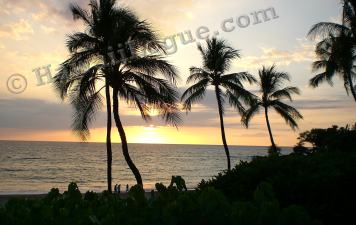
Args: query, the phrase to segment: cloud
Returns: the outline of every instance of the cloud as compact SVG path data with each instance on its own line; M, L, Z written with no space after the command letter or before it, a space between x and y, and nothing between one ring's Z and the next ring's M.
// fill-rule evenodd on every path
M64 0L60 1L56 0L39 0L35 1L21 0L2 0L2 3L0 11L0 15L5 18L16 15L19 18L30 17L34 21L45 23L59 24L63 25L64 24L73 23L73 18L70 13L69 6L70 3L75 2L81 5L88 4L88 0L79 0L75 1L73 0Z
M256 69L262 66L260 65L271 65L275 64L279 66L283 65L284 66L288 66L293 63L307 62L311 62L315 60L315 56L314 49L315 43L311 43L304 39L298 39L298 46L293 50L280 50L274 47L262 47L261 50L262 53L258 56L248 56L244 57L239 61L237 65L241 67L250 68Z
M21 20L17 22L13 22L8 24L2 25L0 25L0 38L12 38L16 40L24 40L28 39L30 35L34 34L34 30L33 30L32 26L28 20L22 19Z
M142 19L148 19L155 24L162 25L169 29L172 25L172 19L182 19L182 14L185 19L194 19L193 7L199 4L193 0L182 0L178 1L172 0L148 0L144 1L140 0L121 0L116 2L121 6L126 6L136 11L141 15L146 17ZM56 0L40 0L36 1L20 0L2 0L2 7L0 10L0 15L11 15L14 11L17 14L32 11L32 18L39 21L54 20L55 17L58 21L59 17L67 21L73 21L69 8L70 3L78 4L80 6L84 8L88 8L89 0L64 0L60 1ZM156 13L158 6L160 13ZM162 18L166 18L163 21Z
M70 128L73 111L70 105L58 102L51 102L39 99L29 99L19 98L17 99L0 99L0 105L1 109L0 116L0 127L4 128L19 129L17 128L28 129L59 130L71 129ZM141 115L123 103L120 112L122 116L123 123L127 126L145 126L148 124L153 124L157 126L164 126L165 124L160 118L154 117L147 123L141 119ZM216 112L213 110L209 112L202 112L198 110L189 115L189 119L182 112L182 118L186 121L193 121L186 125L190 126L204 124L205 127L207 121L212 117L216 117ZM106 126L106 114L104 110L97 113L95 122L90 126L93 128L100 128Z
M339 99L328 99L308 100L297 100L292 103L292 105L299 109L310 110L314 110L333 109L340 109L353 108L355 107L351 104L351 100L344 97L340 97Z
M52 34L56 33L57 30L55 28L46 26L45 25L41 25L41 30L46 34Z
M161 31L168 32L175 32L174 26L178 20L190 21L195 19L195 15L194 10L200 4L196 1L192 0L182 0L178 1L174 0L147 0L143 1L139 0L123 0L122 3L132 9L139 13L143 18L141 19L148 19L154 25L157 30L158 27ZM159 13L156 13L158 8L159 8Z

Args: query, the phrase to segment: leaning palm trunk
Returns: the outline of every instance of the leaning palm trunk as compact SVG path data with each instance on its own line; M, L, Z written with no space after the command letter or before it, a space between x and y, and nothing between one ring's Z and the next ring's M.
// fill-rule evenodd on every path
M268 108L266 106L265 108L265 116L268 129L271 143L271 149L273 152L271 153L278 153L277 147L276 147L273 136L271 126L269 120L268 112Z
M114 119L120 136L122 144L122 149L125 160L133 173L136 179L137 184L142 187L143 187L143 182L139 171L133 162L129 154L128 147L128 145L126 135L122 124L120 118L119 113L119 109L118 90L114 87L113 94L113 109Z
M227 159L227 163L228 171L232 170L231 169L231 165L229 149L227 144L225 132L224 125L223 115L222 104L219 94L218 87L216 87L216 94L218 105L219 114L221 130L222 140L224 146L225 152Z
M108 190L111 194L112 190L112 154L111 135L112 122L111 111L111 104L110 87L107 81L106 80L106 85L105 89L106 93L107 115L107 134L106 138L107 158L107 180Z

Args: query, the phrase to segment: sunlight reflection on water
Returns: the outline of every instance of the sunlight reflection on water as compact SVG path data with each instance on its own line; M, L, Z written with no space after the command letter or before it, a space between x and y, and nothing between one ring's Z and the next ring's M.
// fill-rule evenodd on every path
M64 192L69 182L76 181L82 192L90 190L99 191L106 190L106 149L104 143L65 143L43 142L14 142L0 141L0 194L35 193L46 193L54 186ZM185 179L188 187L193 188L203 179L208 179L224 170L226 166L225 154L222 146L180 145L164 145L130 144L130 153L143 178L145 189L153 189L156 182L161 182L168 186L172 175L180 175ZM113 187L116 183L120 184L123 191L125 184L134 185L135 181L133 176L122 156L120 144L113 144ZM265 147L231 146L232 163L236 164L241 160L247 161L253 157L265 155L267 151ZM284 152L289 153L292 149L286 148Z

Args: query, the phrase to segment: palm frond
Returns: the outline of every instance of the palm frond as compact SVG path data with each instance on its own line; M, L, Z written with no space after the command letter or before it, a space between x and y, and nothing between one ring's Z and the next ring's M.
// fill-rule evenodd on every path
M71 56L66 62L66 63L69 67L70 70L74 70L74 71L82 68L86 68L95 60L99 60L102 58L99 53L97 49L91 49L89 50L85 50L71 54Z
M293 107L281 102L281 101L276 100L276 101L271 102L271 106L275 109L277 113L283 117L288 125L294 130L298 128L297 120L302 119L303 119L303 117L299 111Z
M243 87L244 86L228 81L224 81L221 83L221 87L222 86L229 92L235 96L239 99L243 100L245 104L251 104L251 102L253 102L255 98L255 95L254 95Z
M133 102L140 111L143 118L146 120L150 118L148 113L150 108L158 110L160 115L165 121L167 123L177 126L181 121L179 114L178 103L179 99L178 97L178 93L172 85L166 80L153 77L148 74L128 72L123 75L128 78L128 82L131 82L135 84L135 86L130 85L126 82L123 86L125 99Z
M150 74L152 76L156 76L160 74L164 76L167 79L174 84L176 84L179 77L176 68L165 60L159 57L155 56L148 56L144 57L136 58L125 64L124 68L128 69L129 70Z
M83 140L87 140L90 134L89 129L90 124L94 121L96 113L103 107L102 98L100 91L99 91L86 98L82 98L78 95L73 96L72 100L72 104L74 108L74 110L72 126L73 131Z
M325 69L328 65L328 61L324 60L320 60L313 62L312 67L312 71L315 72L321 69Z
M55 90L59 95L62 100L64 100L67 96L69 91L72 84L72 79L70 79L71 74L70 71L69 65L65 62L61 64L54 78L54 82L53 82Z
M331 34L338 36L343 30L348 30L350 29L340 24L329 22L321 22L316 24L315 24L308 33L308 35L311 39L315 39L318 35L319 36L322 38L324 38L330 35Z
M259 101L255 101L255 102L249 109L245 111L241 119L242 124L246 126L248 129L250 122L255 115L258 114L262 104Z
M91 19L87 11L81 8L79 5L75 4L70 4L70 9L72 13L74 20L76 20L80 19L86 23L87 25L91 25Z
M228 81L236 83L241 84L246 81L250 84L253 84L257 82L256 78L252 75L246 72L241 72L239 73L234 73L221 76L221 80L224 81Z
M138 22L131 37L131 40L134 40L135 44L139 46L144 47L148 50L152 51L160 52L166 54L166 51L164 47L162 42L161 42L156 34L153 30L151 26L145 21L142 21Z
M287 87L280 90L278 90L270 95L270 98L271 100L280 99L286 98L290 100L291 101L293 100L292 97L293 94L297 94L300 95L300 89L296 87Z
M241 115L243 115L245 112L245 108L243 104L241 103L240 96L238 96L234 93L230 92L232 91L227 90L226 93L226 95L229 101L230 105L236 109L240 114Z
M190 70L190 75L187 79L186 84L199 81L203 79L209 79L210 75L208 72L201 68L193 67L191 67Z
M151 117L149 113L149 107L145 101L144 98L144 93L140 90L135 87L135 86L125 83L124 83L119 90L119 96L126 100L127 103L131 106L133 106L140 111L141 116L143 120L148 121L152 118Z
M210 81L208 78L206 78L193 85L186 90L183 94L181 98L182 101L184 101L183 105L183 109L187 111L190 111L193 104L202 99L205 95L207 87Z
M79 32L68 36L67 41L67 47L71 53L75 52L82 49L85 50L94 49L98 49L100 44L99 40L85 33Z
M325 81L329 83L330 86L333 86L333 82L331 78L330 73L326 72L324 72L314 76L309 82L310 86L314 88L318 87L321 83L325 82Z
M100 64L99 64L90 68L86 71L78 76L78 88L75 88L74 92L78 92L79 97L84 99L88 96L90 96L95 92L96 92L96 82L102 79L98 76L98 71L104 66Z

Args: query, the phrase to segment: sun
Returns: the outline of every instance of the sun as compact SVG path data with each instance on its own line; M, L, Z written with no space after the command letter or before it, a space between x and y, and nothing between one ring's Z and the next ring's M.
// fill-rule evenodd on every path
M151 124L151 125L139 128L141 129L136 131L138 132L135 132L135 137L136 135L135 142L138 143L152 143L150 144L157 143L164 143L165 139L164 138L160 132L160 127L154 126L156 125Z

